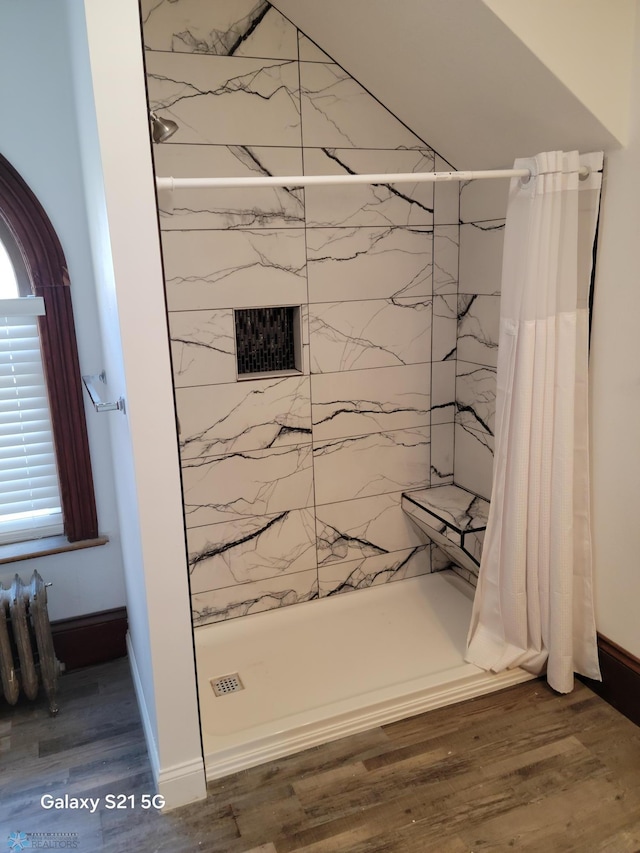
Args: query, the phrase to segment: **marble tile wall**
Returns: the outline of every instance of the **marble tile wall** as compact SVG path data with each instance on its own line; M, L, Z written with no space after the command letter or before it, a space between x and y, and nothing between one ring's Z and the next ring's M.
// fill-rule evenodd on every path
M456 369L454 483L487 499L491 496L495 426L496 369L499 332L500 293L503 240L508 188L508 180L470 182L460 186L460 233L459 288L457 296L457 348ZM474 584L478 580L470 571L454 567L457 572Z
M194 624L200 625L430 572L431 546L400 509L401 491L454 481L454 429L488 440L469 407L465 418L456 395L456 335L462 324L458 290L459 192L455 184L404 184L375 186L163 191L159 202L181 450ZM179 124L178 133L154 150L156 174L180 177L417 172L453 168L264 0L142 0L142 13L150 107ZM302 371L295 375L237 380L233 309L276 305L301 306ZM482 382L475 359L495 356L491 341L476 331L488 310L478 298L467 306L464 371L457 378L466 400ZM489 402L476 413L484 425L492 422ZM434 553L434 567L445 565Z

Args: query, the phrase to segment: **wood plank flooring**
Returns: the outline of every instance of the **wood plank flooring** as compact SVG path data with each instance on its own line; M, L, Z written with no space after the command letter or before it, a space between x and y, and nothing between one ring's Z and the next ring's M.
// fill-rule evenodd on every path
M0 701L0 851L11 833L68 832L80 851L106 851L246 853L464 853L517 850L550 853L638 853L640 849L640 730L579 682L571 695L558 697L542 681L531 682L488 696L385 726L286 758L210 783L207 801L170 812L104 808L106 794L139 795L153 793L151 775L126 659L66 674L61 680L59 718L49 719L45 704L22 702L14 709ZM44 795L102 798L96 812L44 810L40 797Z

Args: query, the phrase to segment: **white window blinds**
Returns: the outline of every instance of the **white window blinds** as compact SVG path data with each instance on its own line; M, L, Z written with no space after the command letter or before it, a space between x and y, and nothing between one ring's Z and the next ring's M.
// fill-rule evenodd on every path
M11 299L0 299L0 543L25 540L63 533L63 527L57 470L53 444L49 407L42 366L42 357L36 316L44 314L44 301L37 296Z

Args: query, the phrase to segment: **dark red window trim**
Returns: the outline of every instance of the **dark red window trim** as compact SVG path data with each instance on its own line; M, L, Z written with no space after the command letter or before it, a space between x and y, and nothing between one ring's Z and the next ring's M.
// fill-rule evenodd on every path
M69 275L62 246L46 213L26 183L6 159L0 153L0 216L13 237L22 255L33 294L44 298L46 316L39 318L43 363L51 413L53 436L58 467L65 534L70 542L97 538L98 526L81 380L71 299Z

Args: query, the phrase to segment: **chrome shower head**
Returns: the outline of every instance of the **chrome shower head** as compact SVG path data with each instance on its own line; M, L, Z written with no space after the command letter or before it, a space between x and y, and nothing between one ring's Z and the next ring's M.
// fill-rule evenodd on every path
M155 112L151 111L149 113L151 124L152 138L155 143L162 143L169 139L178 129L178 124L172 120L159 117Z

